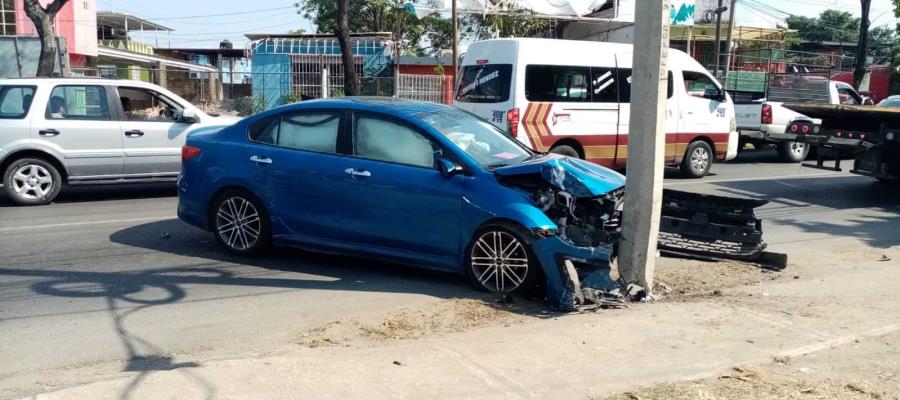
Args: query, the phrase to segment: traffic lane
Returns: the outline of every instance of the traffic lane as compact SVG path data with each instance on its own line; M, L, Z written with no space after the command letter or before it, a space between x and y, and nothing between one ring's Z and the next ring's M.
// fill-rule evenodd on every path
M231 256L218 247L211 235L172 218L142 223L110 223L21 230L3 233L0 264L0 344L0 375L32 372L83 364L112 362L112 369L149 355L181 354L205 359L270 351L293 342L301 332L338 318L384 312L436 298L480 296L455 275L420 270L363 259L312 254L290 249L277 249L269 256L251 259ZM105 209L111 206L106 201L92 204Z
M753 149L739 152L735 159L722 163L714 163L711 168L710 174L701 179L690 179L682 177L677 169L670 169L666 171L666 182L677 186L728 180L769 179L775 177L815 177L841 174L830 171L826 171L805 167L800 163L786 163L780 160L776 151L771 149ZM849 160L843 166L850 165Z
M57 225L95 223L103 221L127 221L138 222L175 216L177 208L177 192L174 183L161 184L121 185L74 187L66 187L55 201L49 205L24 207L15 205L4 195L0 193L0 237L12 229L17 228Z

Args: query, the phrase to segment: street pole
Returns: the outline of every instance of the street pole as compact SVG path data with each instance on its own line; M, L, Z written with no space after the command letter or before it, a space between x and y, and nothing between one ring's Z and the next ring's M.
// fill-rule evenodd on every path
M452 70L454 92L456 87L458 68L458 29L457 0L452 0L451 14L452 22Z
M643 0L635 2L635 29L633 58L632 109L641 111L631 113L628 139L628 159L623 216L623 227L619 265L620 274L626 283L636 283L643 288L648 297L652 295L654 271L661 210L664 167L667 89L668 83L668 57L670 16L669 9L669 0Z
M735 24L735 12L736 4L737 0L731 0L729 12L729 26L727 34L726 43L726 56L725 71L722 83L727 85L728 75L732 59L732 42L733 32Z
M723 0L718 0L718 7L716 10L716 16L715 49L715 63L714 76L718 77L720 63L721 51L720 35L721 27L721 11L723 4Z

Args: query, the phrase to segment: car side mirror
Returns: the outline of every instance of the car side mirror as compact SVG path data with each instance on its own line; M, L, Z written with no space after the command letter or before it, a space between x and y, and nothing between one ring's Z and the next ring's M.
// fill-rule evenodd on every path
M449 178L464 172L464 168L460 165L446 158L439 158L437 162L439 168L442 175Z
M704 97L708 99L717 101L722 102L726 100L725 92L722 90L711 88L707 88L704 92Z
M870 97L866 96L863 97L862 105L875 105L875 104L874 100Z
M193 110L185 109L180 112L176 111L176 121L190 124L199 122L199 118Z

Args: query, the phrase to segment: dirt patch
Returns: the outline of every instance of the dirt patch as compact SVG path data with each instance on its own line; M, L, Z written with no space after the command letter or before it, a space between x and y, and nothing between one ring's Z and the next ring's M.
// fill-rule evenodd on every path
M685 301L694 297L715 297L724 295L727 289L741 286L756 285L766 282L782 279L790 273L773 271L761 268L755 264L732 261L710 262L680 259L664 258L657 263L654 293L660 300L671 299Z
M786 399L809 400L848 400L897 399L897 393L891 394L888 389L880 388L874 383L863 381L844 382L827 379L816 381L811 381L792 377L769 374L756 370L744 368L735 368L734 370L717 378L708 380L676 383L666 383L647 388L603 398L603 400L717 400L721 399L736 400L779 400Z
M526 322L538 318L541 308L535 302L521 301L513 304L503 305L480 299L450 299L434 302L424 303L420 306L400 309L387 315L380 319L356 318L333 321L305 332L299 339L300 344L309 347L332 346L346 346L397 340L414 339L431 335L465 331L490 326L507 326Z

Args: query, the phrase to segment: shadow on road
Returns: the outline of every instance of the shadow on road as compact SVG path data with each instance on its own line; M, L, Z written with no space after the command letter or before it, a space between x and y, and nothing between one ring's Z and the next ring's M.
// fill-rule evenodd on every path
M220 249L211 234L186 225L175 218L126 228L110 235L110 240L115 243L182 256L201 258L198 262L180 267L165 267L132 271L96 272L57 268L0 268L0 275L36 278L30 289L37 294L67 298L105 298L107 311L127 356L123 372L137 372L120 395L121 400L130 398L148 375L156 371L176 370L203 390L206 398L215 398L216 390L204 378L190 370L200 364L192 361L176 362L166 350L130 332L125 325L128 317L148 308L189 300L188 285L244 286L298 290L308 289L333 291L337 297L341 291L356 291L424 294L438 298L475 297L491 301L494 297L473 291L458 275L352 257L315 254L294 249L276 248L268 256L257 258L244 258L231 255Z

